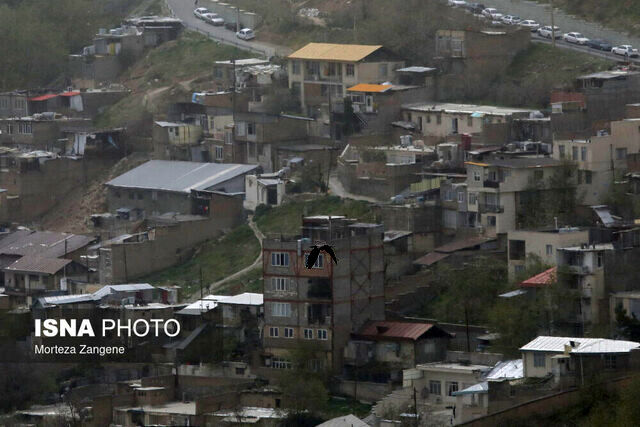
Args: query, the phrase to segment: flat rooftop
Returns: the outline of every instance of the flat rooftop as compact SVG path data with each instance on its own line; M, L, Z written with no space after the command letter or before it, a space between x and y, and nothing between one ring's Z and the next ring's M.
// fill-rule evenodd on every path
M508 116L513 114L526 113L530 113L536 110L483 105L464 104L452 103L439 103L433 102L431 103L415 103L402 105L402 108L406 110L421 112L437 112L450 113L477 114L479 118L483 115L504 116Z

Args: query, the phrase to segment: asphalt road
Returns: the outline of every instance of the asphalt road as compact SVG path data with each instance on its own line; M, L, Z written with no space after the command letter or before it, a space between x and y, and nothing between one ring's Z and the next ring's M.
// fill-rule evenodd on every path
M593 49L587 46L568 43L561 39L556 39L556 47L558 48L576 51L617 62L632 62L636 64L640 64L640 58L627 58L623 56L617 55L610 52ZM543 43L550 44L552 43L551 39L544 38L532 33L532 41L538 43Z
M169 8L172 12L174 16L182 20L186 28L197 31L206 35L212 39L228 45L236 46L242 49L248 50L268 58L275 56L284 56L289 54L291 50L285 47L275 45L255 40L247 41L241 40L236 37L235 32L227 29L223 26L213 26L195 17L193 11L196 7L193 0L165 0Z

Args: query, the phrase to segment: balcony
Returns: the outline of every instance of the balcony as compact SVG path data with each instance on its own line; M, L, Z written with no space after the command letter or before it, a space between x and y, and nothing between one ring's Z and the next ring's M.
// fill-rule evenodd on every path
M485 204L481 203L480 205L479 203L479 212L482 213L503 213L504 211L504 207L502 206L497 205L493 204Z
M309 279L309 287L307 293L307 298L332 299L332 294L331 283L329 279Z
M484 180L483 183L483 187L488 188L499 188L500 184L500 182L495 180Z
M581 275L586 275L590 273L589 267L588 266L580 265L568 265L568 269L570 273Z
M337 83L342 83L343 79L342 80L342 75L324 75L321 73L318 74L305 72L304 77L304 82L314 82Z

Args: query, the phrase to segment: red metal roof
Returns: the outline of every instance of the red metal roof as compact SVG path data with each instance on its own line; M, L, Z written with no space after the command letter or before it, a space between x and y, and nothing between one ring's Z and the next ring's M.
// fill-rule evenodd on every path
M79 95L82 93L79 91L68 91L70 92L65 92L60 94L60 96L66 97L77 96L75 95Z
M437 326L429 323L416 323L404 322L382 321L370 321L362 327L362 328L356 335L360 338L374 340L417 340L429 331L437 331L438 334L445 335L449 335L448 333Z
M43 101L54 98L58 96L57 94L45 94L47 95L43 95L35 97L29 98L29 101Z
M540 273L520 283L520 287L542 287L547 286L553 284L556 280L557 267L553 267Z

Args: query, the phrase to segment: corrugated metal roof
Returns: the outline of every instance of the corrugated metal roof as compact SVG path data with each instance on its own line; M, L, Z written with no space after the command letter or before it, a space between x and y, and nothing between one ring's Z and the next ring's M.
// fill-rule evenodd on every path
M437 329L437 332L443 335L449 335L449 333L441 329L434 324L426 323L396 322L390 321L371 321L364 325L360 331L356 334L359 338L376 340L393 339L416 340L429 331Z
M571 346L571 341L575 344L571 349L571 353L580 353L584 354L591 353L625 353L630 351L631 349L640 347L640 343L636 342L619 340L614 340L599 338L582 338L566 337L540 336L519 349L522 351L534 351L563 353L565 350L565 346Z
M486 381L482 382L466 388L460 391L454 392L451 394L454 396L462 395L475 394L487 393L488 391L488 383L489 382Z
M116 187L146 189L189 193L193 190L206 190L239 176L254 170L259 166L255 165L235 164L204 163L181 161L151 160L136 168L110 181L105 185Z
M495 238L475 237L469 237L469 238L457 240L446 244L436 248L435 249L436 252L445 253L452 253L460 250L469 248L483 244L495 240Z
M86 302L95 301L93 294L76 294L72 295L62 295L58 296L42 297L38 300L44 305L55 305L70 304L82 302Z
M154 289L152 285L145 283L143 284L129 284L111 285L107 285L103 287L97 291L93 294L96 299L100 299L106 296L116 292L133 292L145 290Z
M523 378L524 376L523 362L522 359L517 359L511 360L497 362L496 364L488 374L486 374L485 379L489 380L502 379L516 379Z
M45 94L47 95L43 95L35 97L29 98L29 101L43 101L54 98L58 96L57 94Z
M406 67L395 70L398 72L424 73L436 70L436 68L419 66L408 66L410 67Z
M257 293L244 293L233 296L227 297L218 301L222 304L247 305L258 306L263 305L263 294Z
M382 93L387 91L391 89L394 85L376 84L366 84L362 83L351 87L347 89L347 91L356 92L378 93Z
M556 282L557 272L557 267L552 267L542 272L527 279L520 283L520 287L542 287L550 285Z
M184 123L171 122L163 121L155 121L154 123L159 126L162 127L177 127L186 126L186 124Z
M4 271L49 274L54 274L61 270L72 261L68 259L54 258L44 258L33 256L24 256L4 268Z
M510 298L526 294L527 292L526 290L522 289L518 289L516 290L510 291L499 295L499 297L506 298Z
M517 108L482 105L448 103L426 102L424 103L415 103L402 105L402 108L407 110L423 112L432 112L455 113L465 114L480 113L497 116L507 116L518 113L529 113L535 111L533 110Z
M89 244L94 239L90 237L79 235L46 231L18 230L0 239L0 254L24 256L30 255L45 258L57 258L65 255L65 247L67 254L75 251Z
M331 419L315 427L369 427L369 425L355 416L351 414L339 417Z
M293 59L326 60L352 62L359 61L381 48L383 45L367 45L345 44L315 43L310 43L291 54L288 58Z
M412 263L416 265L429 266L443 259L448 258L449 254L440 253L436 252L431 252L417 259Z

